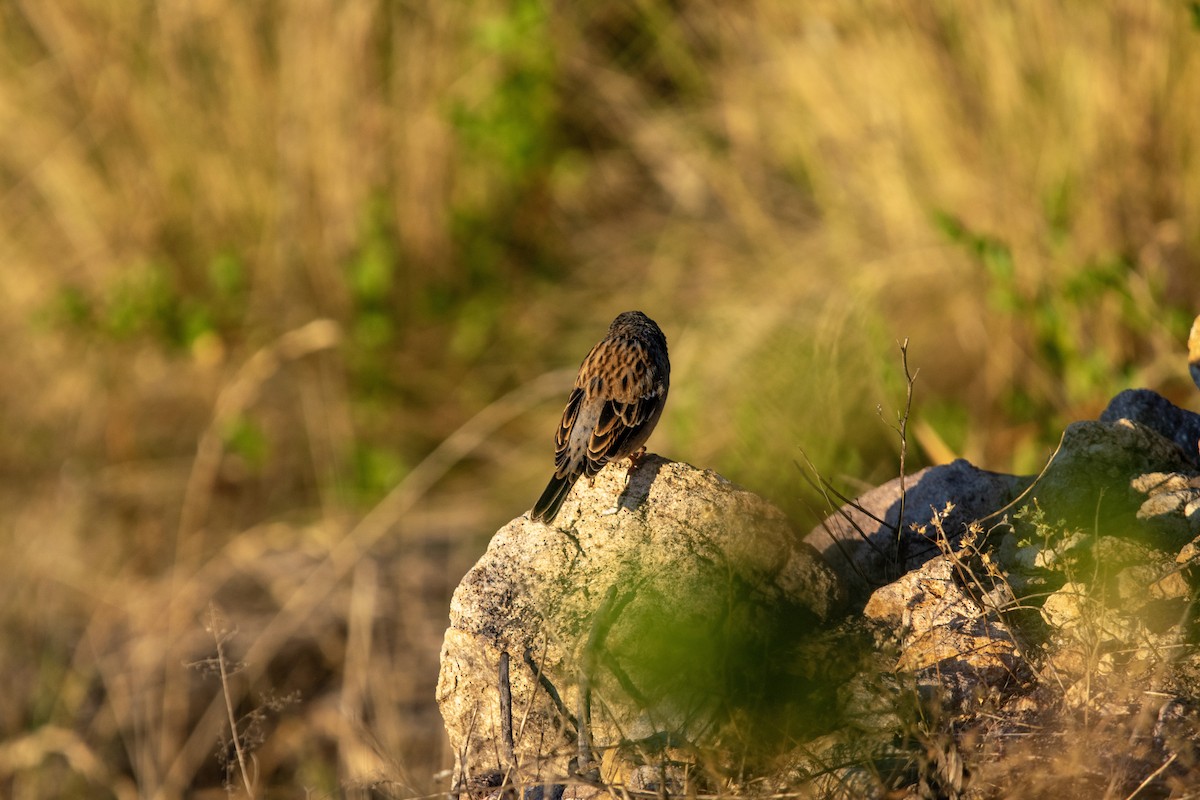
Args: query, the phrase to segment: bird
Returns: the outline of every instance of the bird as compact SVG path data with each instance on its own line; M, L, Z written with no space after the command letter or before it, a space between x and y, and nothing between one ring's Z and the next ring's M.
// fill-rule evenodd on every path
M1200 388L1200 316L1197 316L1194 321L1190 333L1188 342L1189 354L1189 370L1192 377L1198 388Z
M661 415L668 395L670 368L666 338L657 324L641 311L628 311L618 315L611 324L605 337L592 348L581 364L555 436L555 472L531 512L531 520L546 523L553 521L579 477L594 477L608 462L630 457L636 462Z

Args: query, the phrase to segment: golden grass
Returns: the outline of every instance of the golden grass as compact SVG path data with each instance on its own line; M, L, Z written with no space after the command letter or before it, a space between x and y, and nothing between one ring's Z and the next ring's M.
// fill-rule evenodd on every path
M305 786L324 796L379 780L390 794L423 794L449 764L431 692L449 592L493 528L525 508L545 476L559 382L616 312L641 306L667 330L675 366L671 404L651 446L666 455L713 467L801 512L800 446L828 473L870 483L890 476L897 452L886 424L904 395L895 342L907 336L918 377L914 421L930 459L958 453L992 469L1033 469L1050 450L1062 421L1092 414L1117 387L1145 384L1188 399L1181 340L1200 292L1200 64L1195 13L1185 2L934 4L924 2L547 5L530 0L506 4L271 3L70 0L0 7L0 312L3 499L0 795L219 796L225 776L213 754L228 724L219 682L189 666L216 654L203 622L214 600L229 622L235 714L263 707L263 692L299 699L268 714L255 758L259 790ZM288 356L285 337L325 319L344 337ZM470 418L513 389L496 414L451 437ZM446 475L416 465L447 440L434 462ZM375 505L399 482L405 502Z

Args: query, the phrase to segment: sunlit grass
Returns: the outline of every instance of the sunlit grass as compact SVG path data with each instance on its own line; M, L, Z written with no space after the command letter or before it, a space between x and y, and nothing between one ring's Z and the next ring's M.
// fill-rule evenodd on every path
M805 528L812 498L795 466L802 453L850 489L891 477L898 453L888 425L905 395L896 342L906 337L917 378L910 467L960 454L989 469L1036 472L1067 421L1094 415L1118 388L1147 385L1194 407L1181 344L1200 292L1200 25L1188 2L932 6L929 2L549 5L535 1L475 4L67 2L0 8L0 340L6 344L0 450L6 476L1 728L33 758L0 758L0 785L29 798L111 785L114 795L220 786L214 695L181 665L211 651L201 616L216 595L248 648L345 531L475 412L551 370L574 367L617 311L641 307L667 331L674 365L670 404L650 448L721 472L783 504ZM529 506L548 469L559 399L542 399L494 430L365 556L375 573L344 572L333 603L261 654L249 691L301 692L263 744L261 786L395 780L422 792L447 765L431 691L448 592L492 529ZM343 344L279 363L231 418L217 409L255 355L316 318L335 321ZM330 708L337 699L372 710L352 726ZM206 514L188 522L188 489ZM208 431L214 465L197 457ZM364 607L378 636L362 638Z

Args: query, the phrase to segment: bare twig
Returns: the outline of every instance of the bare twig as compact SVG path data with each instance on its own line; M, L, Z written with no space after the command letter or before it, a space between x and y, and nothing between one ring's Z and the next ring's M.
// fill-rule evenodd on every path
M246 762L246 754L243 747L233 706L233 694L230 688L228 671L223 646L232 632L225 629L221 622L220 616L214 603L210 603L208 629L213 636L216 647L218 665L228 722L242 780L248 796L252 798L256 795Z
M589 727L591 711L591 693L590 680L585 671L581 671L578 693L577 718L578 735L577 740L577 753L576 774L585 775L590 767L590 736Z
M899 466L900 494L896 531L895 553L898 567L902 572L908 557L908 542L904 535L907 487L906 483L907 429L912 407L913 389L917 373L910 371L907 354L909 340L907 336L899 345L906 383L906 394L904 411L898 414L898 424L889 426L898 434L900 443Z
M825 502L829 513L819 514L813 509L813 515L820 520L820 526L825 530L847 564L856 572L866 585L881 585L860 568L841 538L835 534L828 521L835 515L839 516L856 531L860 539L881 558L885 557L885 553L864 531L847 508L852 508L882 526L890 527L886 522L834 488L830 482L821 475L806 452L801 447L801 453L804 458L808 472L796 462L796 467L811 487L820 492ZM832 495L841 505L835 505ZM813 479L810 473L817 476L817 480Z
M554 684L544 675L540 664L535 661L531 647L527 647L524 653L524 660L527 666L534 674L535 678L555 706L558 713L569 725L563 730L568 735L571 728L578 731L578 720L571 714Z
M515 746L513 735L513 723L512 700L509 666L510 657L508 651L502 651L499 658L498 685L500 701L501 727L507 765L505 780L506 786L510 783L515 774L516 767Z
M1046 474L1060 451L1065 441L1066 432L1064 431L1057 446L1048 458L1045 464L1039 473L1021 493L1006 505L975 521L981 524L1005 513L1015 507L1027 497L1040 482Z
M1172 754L1160 767L1146 777L1132 793L1127 796L1126 800L1132 800L1139 794L1154 780L1168 768L1177 758L1178 754Z
M899 458L900 504L897 524L898 538L903 539L906 504L906 480L907 429L911 411L914 385L917 373L910 372L907 355L908 341L907 336L900 345L903 366L906 379L906 390L905 409L899 420L900 452Z

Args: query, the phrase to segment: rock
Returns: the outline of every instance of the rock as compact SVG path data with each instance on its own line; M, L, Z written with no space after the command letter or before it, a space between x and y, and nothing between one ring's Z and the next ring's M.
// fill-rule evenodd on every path
M959 458L949 465L925 468L904 480L905 498L903 536L905 556L901 565L896 533L902 494L902 481L895 479L862 495L840 508L806 536L805 541L816 548L841 577L856 597L864 599L870 591L921 565L941 552L929 536L914 532L913 527L931 529L934 516L951 504L953 508L941 523L952 545L965 530L968 524L1004 507L1028 485L1030 479L984 471Z
M1135 491L1148 495L1152 497L1164 493L1174 493L1188 489L1191 483L1188 476L1178 473L1149 472L1135 477L1131 482L1131 488Z
M1183 546L1178 553L1176 557L1177 564L1191 566L1196 566L1192 562L1200 561L1200 537L1197 537Z
M1122 420L1127 420L1148 428L1176 445L1182 457L1193 467L1200 466L1200 452L1197 447L1200 442L1200 415L1178 407L1157 393L1147 389L1130 389L1122 392L1112 399L1099 418L1102 423L1116 423Z
M1174 564L1155 563L1130 567L1117 573L1116 578L1116 591L1123 608L1133 611L1139 611L1148 603L1155 601L1184 599L1190 596L1190 587Z
M1069 532L1052 540L1026 541L1013 531L1009 531L1000 539L999 556L1001 563L1010 570L1017 570L1028 573L1052 569L1091 543L1093 538L1079 531Z
M1079 422L1068 426L1056 454L1025 497L1021 510L1011 515L1012 528L1002 535L998 552L999 562L1019 592L1050 584L1050 588L1061 584L1072 570L1096 570L1106 575L1139 561L1148 561L1145 548L1176 553L1183 544L1200 533L1200 513L1194 521L1188 516L1189 503L1200 498L1200 490L1194 487L1195 478L1173 440L1138 422L1119 419L1111 422ZM1165 407L1143 395L1134 395L1161 412ZM1109 408L1130 410L1130 403L1113 402ZM1177 419L1187 413L1175 408Z
M566 776L577 751L583 696L591 698L589 745L596 754L622 744L668 739L674 744L713 743L730 714L752 713L760 703L778 702L779 675L795 642L840 608L845 594L833 572L797 537L781 510L708 471L650 456L626 479L626 470L609 465L592 484L580 481L552 527L518 517L495 534L486 552L455 591L442 652L437 698L462 775L506 767L497 679L501 652L509 653L515 756L525 775Z
M895 668L934 682L950 692L950 701L960 703L982 686L1009 683L1011 678L1026 671L1019 646L1011 631L995 611L986 611L958 583L960 571L952 556L940 556L891 584L874 591L863 612L868 617L900 631L900 654Z
M1153 526L1162 540L1175 541L1200 536L1200 482L1193 473L1170 473L1154 472L1135 477L1131 482L1131 487L1136 493L1148 495L1137 511L1137 518Z
M1036 499L1044 509L1053 509L1055 519L1062 519L1067 526L1091 530L1099 517L1109 526L1132 524L1144 497L1131 488L1132 477L1153 472L1176 471L1184 467L1183 455L1174 443L1146 425L1124 419L1112 422L1085 421L1073 423L1067 427L1057 453L1031 492L1031 500Z
M1054 628L1065 630L1079 626L1087 619L1097 617L1101 612L1101 607L1092 601L1085 585L1069 582L1046 598L1043 604L1041 613L1047 624Z

